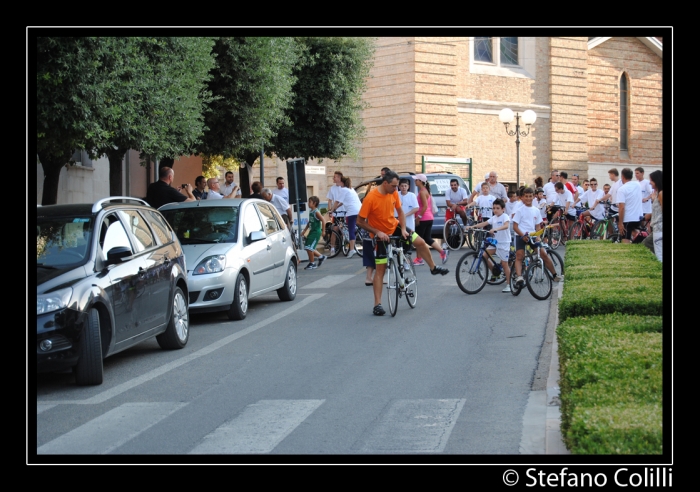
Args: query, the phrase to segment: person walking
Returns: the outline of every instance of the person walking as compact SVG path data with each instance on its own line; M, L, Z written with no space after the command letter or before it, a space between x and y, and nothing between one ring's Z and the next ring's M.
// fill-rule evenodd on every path
M447 254L437 243L432 237L432 226L434 219L432 208L432 197L429 189L427 185L427 177L423 174L417 174L413 176L418 192L419 211L416 214L416 231L427 245L439 251L443 265L447 260ZM414 261L414 266L420 266L425 264L424 259L417 257Z

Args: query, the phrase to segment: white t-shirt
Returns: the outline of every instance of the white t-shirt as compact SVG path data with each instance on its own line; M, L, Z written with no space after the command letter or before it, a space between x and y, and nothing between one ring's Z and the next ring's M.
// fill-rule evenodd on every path
M556 192L555 188L555 184L551 181L550 181L543 186L545 197L548 203L552 203L554 196L553 196Z
M542 217L539 210L537 208L530 206L526 206L523 204L516 212L513 222L517 224L521 233L526 234L530 232L534 232L536 229L536 225L542 223Z
M361 203L357 194L353 188L341 187L337 200L343 204L341 208L346 211L346 216L358 215L361 207Z
M642 195L642 199L646 199L650 195L652 194L653 190L648 179L642 179L639 183ZM644 214L652 213L652 199L642 203L642 208Z
M280 189L276 188L271 190L273 194L277 195L281 197L286 201L289 202L289 193L288 189L284 188Z
M618 204L623 203L625 204L623 222L634 222L639 221L643 213L641 200L642 196L641 189L638 182L635 180L631 180L619 187L617 195Z
M215 191L211 190L209 190L207 197L207 199L213 200L216 199L223 199L223 195Z
M495 196L491 195L479 195L475 200L477 208L481 215L482 219L487 219L493 216L492 205L496 198Z
M582 202L585 203L587 202L590 208L596 201L604 196L604 192L602 190L598 190L594 191L591 187L582 198ZM599 203L594 209L590 209L591 216L598 220L603 219L605 214L605 208L603 204Z
M576 187L579 195L579 200L575 204L576 207L581 207L583 202L582 202L581 198L584 193L584 190L582 186L578 186Z
M622 186L622 181L619 177L618 180L614 182L611 186L610 190L611 198L612 210L616 211L618 210L617 203L618 203L617 194L618 189Z
M405 215L409 212L414 209L419 208L418 200L414 193L409 191L404 195L399 191L399 197L401 202L401 206ZM411 230L415 231L415 214L406 217L406 227ZM395 210L395 218L399 215Z
M556 196L554 198L554 205L558 205L565 209L567 201L569 204L569 211L568 215L575 217L575 210L573 207L573 195L568 189L564 188L564 192L560 194L561 193L556 193Z
M274 194L272 194L271 202L275 207L281 215L285 215L290 206L288 202L279 196Z
M222 196L226 196L230 195L233 190L234 187L237 186L235 182L233 182L229 185L225 184L227 183L222 184L222 185L220 189L222 194ZM237 191L235 196L241 196L242 194L240 187Z
M509 199L505 204L505 213L511 218L514 213L518 203L522 203L520 201L516 200L512 202Z
M510 228L505 229L494 232L494 236L497 241L497 246L502 248L509 247L511 241ZM492 216L487 222L494 228L498 228L505 224L510 222L509 216L505 212L498 216Z
M343 188L339 185L333 185L328 192L327 197L327 199L335 201L339 201L340 192ZM342 206L337 209L337 211L342 212L346 209Z
M446 192L445 196L446 200L449 200L452 204L456 204L468 198L468 195L465 189L459 186L456 192L451 188Z

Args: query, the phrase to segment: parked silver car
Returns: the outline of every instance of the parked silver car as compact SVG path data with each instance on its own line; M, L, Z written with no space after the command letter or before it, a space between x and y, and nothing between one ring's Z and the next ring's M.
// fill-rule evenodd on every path
M297 289L297 268L298 260L289 231L274 206L264 200L254 199L220 199L166 204L158 209L171 225L181 243L186 257L190 312L226 311L230 319L239 320L247 316L249 299L275 290L282 301L290 301L295 298Z

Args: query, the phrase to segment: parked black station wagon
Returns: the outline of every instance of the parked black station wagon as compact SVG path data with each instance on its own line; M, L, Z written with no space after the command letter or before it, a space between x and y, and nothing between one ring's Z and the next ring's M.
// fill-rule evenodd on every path
M37 371L42 372L60 370L72 367L77 385L101 384L103 380L103 359L154 336L163 349L179 349L185 346L189 337L189 321L185 258L179 241L170 226L160 213L142 200L129 197L110 197L91 204L37 206Z

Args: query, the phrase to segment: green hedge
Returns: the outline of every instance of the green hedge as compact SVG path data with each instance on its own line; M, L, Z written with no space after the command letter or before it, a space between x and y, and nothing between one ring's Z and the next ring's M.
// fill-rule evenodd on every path
M642 245L615 244L605 241L572 241L567 245L565 285L559 304L559 324L557 331L559 349L562 428L562 435L569 450L575 454L662 454L662 405L663 401L662 340L662 280L661 263Z

